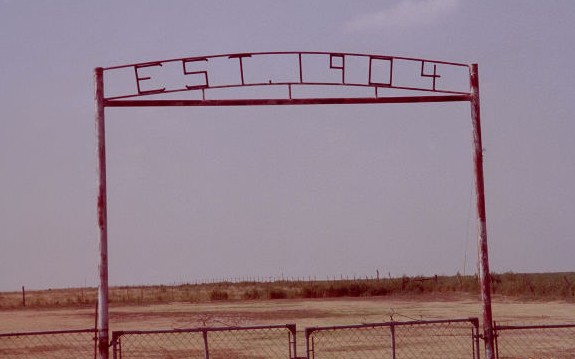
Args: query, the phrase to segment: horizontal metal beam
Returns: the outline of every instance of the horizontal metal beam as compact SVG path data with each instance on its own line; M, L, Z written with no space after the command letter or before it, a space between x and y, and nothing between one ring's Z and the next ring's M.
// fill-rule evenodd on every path
M416 96L394 97L362 98L303 98L281 99L237 99L199 100L105 100L104 107L162 107L185 106L255 106L278 105L305 105L328 104L367 104L390 103L419 103L442 102L452 102L471 101L471 95L439 95L437 96Z

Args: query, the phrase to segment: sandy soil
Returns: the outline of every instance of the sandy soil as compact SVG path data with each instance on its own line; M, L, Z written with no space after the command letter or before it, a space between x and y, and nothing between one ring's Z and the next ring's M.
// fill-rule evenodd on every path
M299 329L306 327L365 323L374 322L445 319L453 319L473 317L482 317L482 309L480 300L474 296L452 295L434 295L432 296L401 297L351 298L300 300L269 300L204 303L176 303L142 306L114 306L110 308L110 322L111 330L134 330L187 328L203 326L254 325L296 323ZM0 311L0 333L32 331L93 328L95 324L95 311L92 307L79 309L25 309ZM524 302L498 297L493 302L493 319L502 324L554 324L575 323L575 303L557 302Z

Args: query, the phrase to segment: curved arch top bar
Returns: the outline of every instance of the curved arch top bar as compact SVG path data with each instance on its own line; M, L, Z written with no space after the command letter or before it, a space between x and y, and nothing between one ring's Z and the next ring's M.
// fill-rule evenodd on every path
M360 103L469 101L471 93L470 86L470 64L414 58L368 54L329 52L254 52L190 57L138 63L102 68L108 83L112 82L119 85L106 88L105 105L112 107L135 106L174 106L255 105ZM187 92L176 99L173 94ZM327 91L328 95L316 95Z

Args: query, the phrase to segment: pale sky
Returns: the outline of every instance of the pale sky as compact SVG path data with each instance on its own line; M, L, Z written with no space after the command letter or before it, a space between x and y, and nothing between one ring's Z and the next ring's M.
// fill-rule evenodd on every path
M575 235L575 141L575 68L574 1L493 1L431 0L363 1L43 1L0 0L0 291L98 285L98 235L96 217L96 158L92 68L176 58L259 51L322 51L411 57L479 64L487 204L487 224L491 269L498 272L574 271ZM112 285L165 284L236 278L375 276L376 271L391 276L475 273L477 256L470 111L468 102L457 103L213 108L107 108L110 281Z

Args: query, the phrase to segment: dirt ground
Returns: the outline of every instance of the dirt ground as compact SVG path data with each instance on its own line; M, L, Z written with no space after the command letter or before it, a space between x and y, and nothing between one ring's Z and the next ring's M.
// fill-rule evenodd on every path
M111 306L110 311L110 330L135 330L189 328L204 326L233 326L295 323L300 328L315 326L324 326L394 321L453 319L475 317L482 318L482 307L478 297L462 295L430 295L426 296L406 297L341 298L335 299L230 301L194 304L177 302L168 304L140 306ZM64 309L24 309L0 311L0 333L94 328L95 324L95 308ZM496 296L493 302L493 319L501 324L518 325L575 323L575 303L558 302L524 302Z

